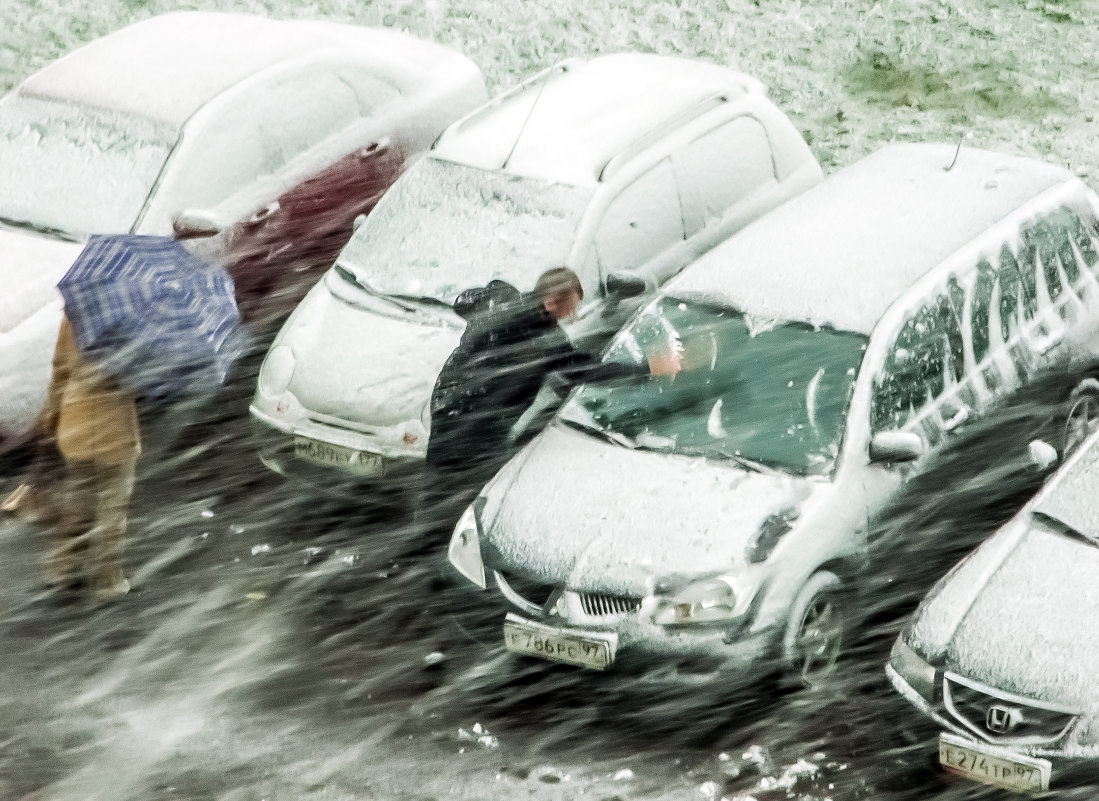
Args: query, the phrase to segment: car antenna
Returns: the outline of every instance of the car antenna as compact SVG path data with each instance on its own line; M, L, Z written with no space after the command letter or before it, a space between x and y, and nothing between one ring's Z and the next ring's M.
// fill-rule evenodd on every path
M948 172L956 165L960 152L962 145L966 136L963 135L959 142L953 159L949 166L945 167L944 170Z
M541 95L553 74L556 67L561 60L560 55L553 63L546 73L546 77L531 105L507 156L501 165L501 169L506 168L512 157L523 133L541 96Z

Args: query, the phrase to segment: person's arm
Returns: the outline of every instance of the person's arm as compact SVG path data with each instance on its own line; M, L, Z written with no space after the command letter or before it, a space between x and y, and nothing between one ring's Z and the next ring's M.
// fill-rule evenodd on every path
M562 332L558 342L553 343L553 351L550 359L554 365L550 370L552 377L550 383L570 387L586 383L604 383L651 376L665 376L674 377L682 368L682 348L674 346L665 351L655 351L649 354L646 362L640 365L620 362L604 362L582 351L576 349Z

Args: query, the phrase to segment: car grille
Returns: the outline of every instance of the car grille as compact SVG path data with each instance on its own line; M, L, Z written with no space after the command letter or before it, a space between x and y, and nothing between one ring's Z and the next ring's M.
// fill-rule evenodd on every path
M636 611L641 607L641 599L632 597L584 593L579 593L581 607L586 615L598 617L624 614Z
M967 728L989 741L1035 744L1052 742L1062 738L1078 715L1070 710L1012 696L1003 696L991 689L979 687L976 683L948 673L944 681L946 710Z

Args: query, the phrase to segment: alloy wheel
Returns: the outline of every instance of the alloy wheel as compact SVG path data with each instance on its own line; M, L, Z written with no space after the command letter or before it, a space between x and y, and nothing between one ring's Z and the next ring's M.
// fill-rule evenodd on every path
M802 682L808 687L817 687L830 676L837 661L842 644L844 625L844 616L835 593L825 592L815 596L802 615L795 641L796 667Z

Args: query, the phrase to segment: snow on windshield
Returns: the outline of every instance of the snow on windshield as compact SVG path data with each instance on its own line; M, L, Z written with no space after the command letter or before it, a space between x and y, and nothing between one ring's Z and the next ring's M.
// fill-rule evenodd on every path
M744 459L797 474L828 475L834 463L845 423L847 407L868 340L861 335L811 327L805 324L752 320L727 307L663 297L647 309L622 333L606 355L607 360L637 363L678 343L683 351L683 370L671 381L665 378L614 385L585 385L561 412L566 419L627 438L636 446L719 459Z
M450 303L462 290L500 278L523 290L529 290L543 270L564 264L572 245L576 229L590 197L589 189L494 173L428 157L413 167L392 187L340 255L339 264L353 271L362 283L383 294L428 297Z
M147 120L100 110L16 95L0 105L0 217L6 222L41 229L50 229L77 236L91 234L128 232L134 224L173 145L174 133Z

